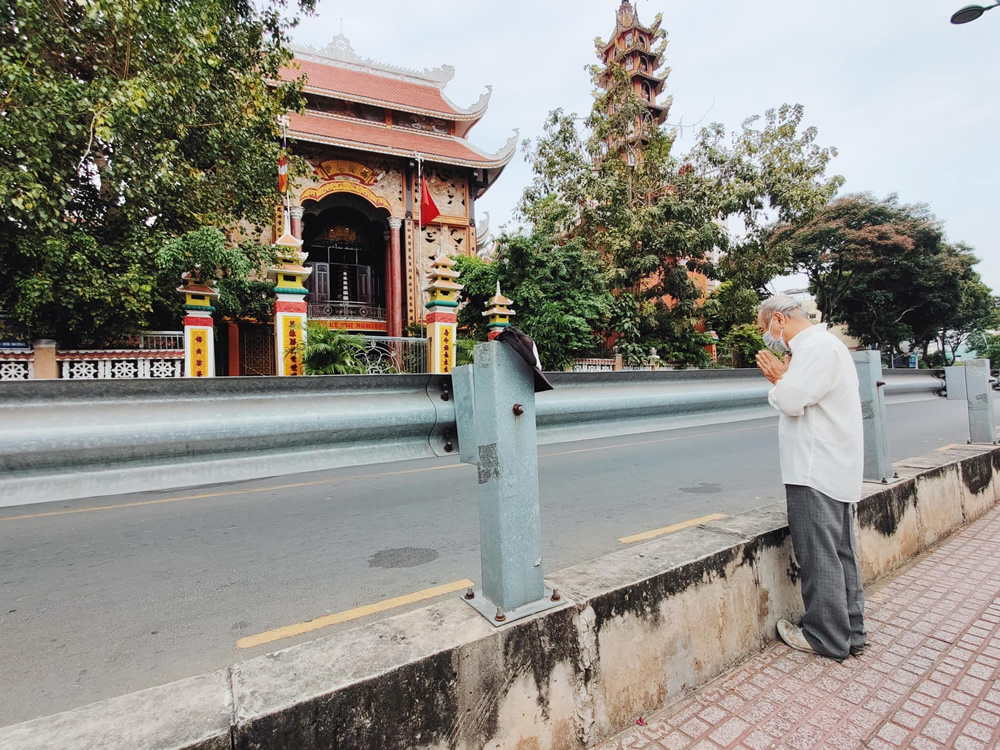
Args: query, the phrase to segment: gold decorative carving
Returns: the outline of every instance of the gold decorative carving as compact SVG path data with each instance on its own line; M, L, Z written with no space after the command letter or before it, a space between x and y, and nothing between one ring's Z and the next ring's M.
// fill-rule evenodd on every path
M318 201L332 194L346 192L361 196L377 207L387 209L391 215L400 216L404 211L403 179L397 163L382 159L366 159L362 162L343 159L324 159L320 155L310 159L313 166L313 175L298 191L298 202Z
M364 198L376 207L385 209L391 212L391 205L387 199L374 193L370 188L357 183L344 180L331 180L320 185L303 191L300 197L301 203L310 200L319 201L331 194L344 192L354 194Z
M314 170L325 180L340 178L353 178L368 186L373 185L378 177L377 173L372 169L360 163L346 160L329 159L314 165Z
M334 226L327 229L327 238L329 241L336 242L338 241L356 243L358 240L358 234L356 230L345 226Z

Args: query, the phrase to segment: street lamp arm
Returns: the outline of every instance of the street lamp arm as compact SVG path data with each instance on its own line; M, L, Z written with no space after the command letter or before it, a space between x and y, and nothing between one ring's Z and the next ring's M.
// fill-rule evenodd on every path
M966 6L955 12L950 19L952 24L963 24L968 23L977 19L986 11L996 7L1000 6L1000 0L994 4L986 6L972 5Z

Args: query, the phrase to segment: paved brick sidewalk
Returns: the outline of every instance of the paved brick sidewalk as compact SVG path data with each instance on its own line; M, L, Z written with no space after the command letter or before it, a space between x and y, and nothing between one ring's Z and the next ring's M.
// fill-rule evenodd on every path
M840 663L792 650L778 641L738 667L621 736L602 746L602 750L641 750L806 748L892 750L898 748L975 750L1000 747L1000 591L1000 508L995 509L869 596L865 611L870 643L865 655Z

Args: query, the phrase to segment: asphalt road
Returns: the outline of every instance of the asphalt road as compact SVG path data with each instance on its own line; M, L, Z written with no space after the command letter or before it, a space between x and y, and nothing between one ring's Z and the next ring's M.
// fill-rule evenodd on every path
M237 648L238 639L466 579L479 580L478 514L475 469L450 458L319 472L239 483L3 509L0 523L0 726L231 665L235 661L402 611L394 610L250 648ZM619 538L716 513L733 514L783 498L777 462L776 418L616 438L545 446L539 451L545 570L555 570L622 548ZM948 443L964 442L968 435L966 403L939 400L889 406L893 454L897 458L927 454Z

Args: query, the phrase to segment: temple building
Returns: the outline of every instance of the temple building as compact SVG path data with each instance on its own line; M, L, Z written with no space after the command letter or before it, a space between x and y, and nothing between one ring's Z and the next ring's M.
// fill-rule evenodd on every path
M295 141L295 151L308 159L314 169L311 179L294 181L291 187L292 234L301 239L313 271L308 284L309 319L328 321L332 327L401 336L404 326L422 320L424 276L437 255L474 255L479 244L474 203L494 182L516 151L516 133L499 153L488 154L466 140L470 130L486 114L490 89L470 107L457 106L443 92L454 71L449 65L421 73L359 59L344 36L339 36L321 52L297 50L287 78L305 74L306 113L290 113L289 137ZM421 174L440 214L429 221L419 216Z
M455 71L450 65L420 72L360 59L342 34L323 50L295 49L293 62L281 74L288 81L304 76L305 113L289 113L287 130L292 152L307 159L313 170L307 179L293 177L289 182L291 235L302 241L303 265L312 271L305 280L308 319L359 334L401 336L408 325L425 321L425 279L437 256L475 255L487 239L488 221L477 222L475 204L499 176L516 151L516 131L498 153L485 152L468 141L469 130L486 114L491 88L468 108L451 102L443 90ZM252 350L266 358L267 343L253 338L268 335L268 331L246 331L230 341L230 373L264 374L268 367ZM438 213L421 217L421 177ZM282 233L281 218L261 240L272 244Z

